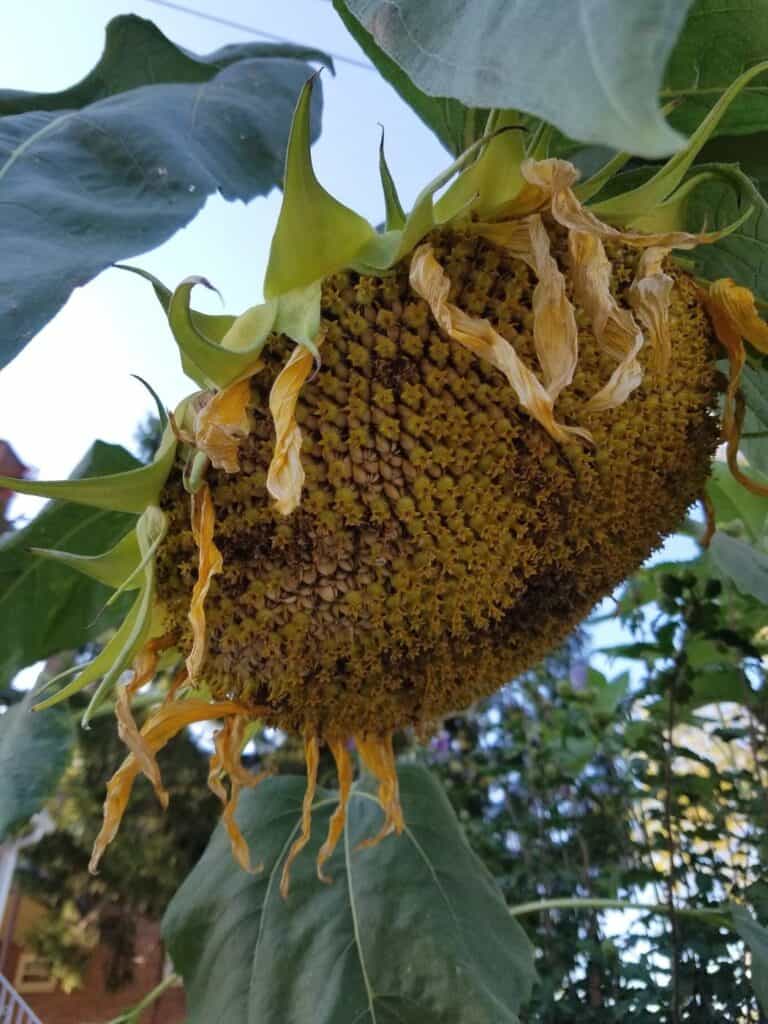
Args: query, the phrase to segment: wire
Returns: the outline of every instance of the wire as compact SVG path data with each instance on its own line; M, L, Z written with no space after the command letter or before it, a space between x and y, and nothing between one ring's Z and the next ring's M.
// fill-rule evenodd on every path
M187 14L203 20L239 30L270 41L283 43L296 46L305 46L296 41L232 20L213 15L185 5L167 0L145 0L145 2ZM372 64L349 57L342 54L324 51L336 61L369 71L376 71Z

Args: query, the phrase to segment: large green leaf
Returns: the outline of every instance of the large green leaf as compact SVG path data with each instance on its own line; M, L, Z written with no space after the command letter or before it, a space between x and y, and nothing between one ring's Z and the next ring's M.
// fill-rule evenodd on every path
M724 3L720 0L696 0L689 12L687 20L667 66L661 98L683 100L671 117L671 122L682 131L692 132L722 93L744 70L764 59L768 53L768 0L741 0L737 3ZM750 133L768 128L768 76L763 75L748 84L729 109L717 130L721 134Z
M745 542L720 531L716 531L710 544L709 553L713 564L720 573L732 582L742 594L753 596L764 604L768 604L768 556Z
M343 0L346 7L391 59L429 96L455 98L469 107L519 109L546 119L574 139L602 143L648 157L660 157L678 148L683 139L664 122L657 100L664 67L692 0L646 0L642 3L616 3L611 0L578 0L544 5L538 0L491 0L480 5L458 0Z
M263 874L247 875L233 861L225 834L219 828L200 862L178 892L165 915L163 931L175 967L184 977L189 1009L188 1024L222 1021L232 1024L514 1024L535 978L528 938L511 917L491 877L470 850L443 792L426 770L409 765L399 772L407 832L366 850L355 850L360 841L377 833L382 814L367 782L354 787L345 837L328 865L333 884L324 886L315 874L315 858L337 795L320 791L313 814L313 839L294 864L290 896L283 902L278 891L279 875L288 846L298 831L304 782L300 777L271 779L243 797L237 817L256 859L264 863Z
M120 601L100 613L111 593L110 589L58 562L32 556L28 550L33 547L65 549L78 554L97 554L109 548L135 524L135 516L88 508L65 502L51 502L24 529L4 535L0 544L0 686L7 685L13 675L24 666L62 650L78 648L118 620L126 607ZM123 447L96 442L74 471L73 478L133 470L139 463Z
M40 809L54 790L67 765L74 740L74 723L69 710L58 708L43 714L34 713L31 709L33 699L30 693L23 701L10 707L0 717L0 842L9 830L25 822Z
M0 270L0 365L11 360L64 303L74 287L82 285L113 262L154 248L193 218L211 193L247 201L281 185L290 118L299 92L312 70L307 60L324 60L321 54L308 48L250 44L228 47L202 59L178 49L146 22L123 18L122 27L135 48L126 50L112 38L98 67L83 83L54 97L15 93L0 94L4 109L12 114L0 119L0 245L15 258L3 260ZM319 132L320 93L317 89L312 121L312 138ZM143 56L128 70L138 52Z
M768 932L750 913L746 907L732 904L729 909L734 929L748 948L751 954L751 981L760 1006L764 1012L768 1014Z
M469 108L458 100L445 97L428 95L416 86L409 76L385 53L372 36L348 10L344 0L333 0L333 5L349 32L380 73L439 139L453 155L457 156L483 134L489 110Z

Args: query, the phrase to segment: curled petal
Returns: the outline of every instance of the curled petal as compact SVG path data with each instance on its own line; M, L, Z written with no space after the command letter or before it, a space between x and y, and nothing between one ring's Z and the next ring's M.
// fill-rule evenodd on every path
M186 660L186 664L190 680L194 681L205 658L207 646L205 610L204 606L212 576L222 571L223 564L222 556L213 539L215 523L215 512L208 484L203 484L191 497L192 514L191 519L193 537L198 550L198 577L195 583L190 604L189 619L192 627L193 641L192 649Z
M533 295L534 332L534 342L545 386L553 402L572 381L578 361L578 340L576 320L573 307L566 294L565 278L550 253L550 239L540 217L536 215L528 220L530 239L531 263L538 279Z
M652 246L688 249L704 243L716 241L724 232L702 233L693 233L677 231L647 234L620 230L601 221L590 211L583 207L572 189L578 177L576 169L567 161L552 159L537 161L528 158L521 166L521 172L526 181L549 196L552 216L562 225L570 230L581 231L603 238L611 238L629 245L642 248Z
M306 735L304 742L305 759L307 770L307 784L302 805L301 828L300 834L291 846L284 865L280 885L280 892L283 899L287 898L290 885L290 871L292 863L309 841L311 834L311 813L316 789L319 758L319 742L316 736Z
M215 468L222 469L228 473L236 473L239 469L238 450L240 441L248 435L250 429L248 407L251 393L250 382L253 375L261 367L260 363L247 375L215 393L197 414L195 422L195 446L206 454Z
M588 402L587 409L592 412L604 411L622 404L633 390L641 384L643 374L637 356L644 342L644 337L631 312L621 307L610 291L611 267L600 238L586 231L569 231L569 247L576 300L591 319L594 333L600 347L618 363L607 383Z
M392 735L382 736L355 736L355 742L361 758L366 768L379 781L378 799L384 813L384 822L378 834L358 845L358 849L374 847L384 838L393 833L401 834L405 827L399 796L399 787L392 744Z
M162 783L159 767L153 752L150 746L139 731L130 707L131 699L136 692L153 679L157 667L159 652L173 645L173 636L168 635L149 641L137 657L134 664L134 677L126 684L118 688L116 708L119 736L136 760L139 769L150 780L161 806L165 809L168 804L168 793Z
M331 857L344 830L353 777L353 765L345 740L329 740L328 745L333 755L336 765L339 784L339 802L330 819L327 838L320 849L317 859L317 873L320 880L327 883L332 881L330 877L324 873L323 866L327 860Z
M748 288L737 285L730 277L713 282L710 288L711 299L721 306L739 331L740 335L752 344L760 353L768 354L768 324L758 315L754 296Z
M567 441L573 434L591 442L590 434L581 428L565 426L555 420L553 409L553 398L531 370L520 359L509 341L496 332L488 320L471 317L446 300L451 286L450 281L435 257L431 246L427 244L419 247L413 254L410 273L410 285L429 305L435 319L446 334L501 371L507 378L514 390L523 409L536 419L557 442Z
M507 250L511 255L523 260L530 265L532 261L531 242L531 233L529 225L530 218L515 219L492 222L471 222L465 226L469 233L480 235L499 247Z
M629 290L629 301L639 320L647 330L651 356L651 366L654 372L665 374L671 358L671 342L669 324L669 314L671 295L674 284L673 278L662 270L663 261L670 252L669 248L651 247L642 251L635 278Z
M269 401L270 411L274 421L276 436L274 453L268 470L267 489L275 500L278 511L283 515L291 514L299 505L305 476L300 457L302 437L296 418L296 407L301 389L309 376L313 363L313 355L304 347L298 345L272 385Z
M254 874L262 869L262 865L251 866L248 845L235 819L235 815L241 789L245 787L256 787L269 773L265 771L256 775L246 770L240 760L246 722L245 716L234 716L227 719L214 738L214 750L209 763L208 786L223 803L222 821L228 834L233 855L243 870ZM229 775L230 791L228 797L222 781L223 774Z
M248 713L248 709L235 702L211 702L200 700L188 700L178 703L164 704L150 715L141 730L141 735L148 748L154 755L185 727L195 722L205 721L235 714ZM102 827L95 841L89 866L90 873L96 873L99 862L105 850L116 834L128 803L134 781L142 768L132 752L123 762L108 783Z
M746 358L742 335L742 326L731 314L732 305L724 302L722 296L731 292L729 279L712 283L708 293L703 296L713 326L718 339L725 349L729 360L729 381L725 398L722 425L722 433L726 446L727 463L732 476L748 490L761 496L768 496L768 487L760 484L745 475L738 463L738 453L745 410L745 404L740 388L741 375Z

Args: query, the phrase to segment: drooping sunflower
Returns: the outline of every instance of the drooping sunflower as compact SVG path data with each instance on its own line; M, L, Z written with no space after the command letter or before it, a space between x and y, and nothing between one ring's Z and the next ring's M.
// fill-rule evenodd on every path
M282 890L287 892L290 864L309 839L320 744L327 743L338 768L340 798L317 862L319 877L342 832L353 774L349 740L378 781L384 824L372 843L403 828L391 738L398 727L422 729L497 688L546 654L675 528L686 509L703 495L713 451L724 438L732 471L758 494L736 461L743 407L738 386L745 340L768 353L768 333L750 292L726 279L709 284L693 278L670 254L713 242L727 232L694 234L684 230L685 205L703 175L687 176L697 153L740 88L766 65L758 65L733 83L682 151L639 186L619 194L605 187L630 158L622 153L583 184L571 163L548 157L542 135L529 139L509 115L492 115L487 133L423 191L406 217L381 151L386 226L379 232L321 188L311 167L309 128L310 81L299 98L288 146L283 204L271 250L262 302L236 318L195 313L189 302L201 278L188 278L172 293L147 274L167 314L186 372L200 388L170 414L154 462L141 469L98 479L37 483L0 478L1 487L137 514L136 527L109 552L92 558L39 550L136 598L127 618L100 654L37 708L48 706L99 680L85 718L116 690L117 727L130 752L108 785L103 827L94 845L93 870L116 832L138 773L147 774L163 804L168 800L155 755L178 731L196 721L221 720L209 773L238 862L250 869L248 848L233 816L240 791L261 781L239 763L251 723L271 724L304 738L308 778L300 833L285 859ZM138 729L131 712L131 697L154 678L160 658L179 666L166 698ZM731 370L721 422L718 359L724 345Z

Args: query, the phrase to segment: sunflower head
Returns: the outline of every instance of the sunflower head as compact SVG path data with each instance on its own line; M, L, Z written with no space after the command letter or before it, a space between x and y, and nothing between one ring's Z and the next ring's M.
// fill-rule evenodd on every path
M636 189L600 200L623 155L581 185L572 164L547 157L508 117L494 115L487 134L423 191L406 217L381 150L386 225L380 232L327 193L314 176L309 151L309 82L299 101L289 142L284 197L265 282L266 301L237 317L206 316L191 309L191 293L206 280L190 277L172 293L146 274L163 304L186 371L200 388L170 416L155 461L143 469L98 480L5 486L138 514L136 528L111 551L94 558L38 551L136 596L126 620L103 651L40 708L100 679L86 717L105 699L129 666L133 677L117 689L117 724L130 753L108 786L104 825L94 848L93 868L116 831L136 776L143 771L166 802L155 754L185 725L221 718L209 773L238 862L250 870L250 855L233 815L240 790L261 781L240 766L240 751L256 721L302 736L309 774L300 834L287 856L283 880L309 837L320 744L328 744L337 765L341 799L318 859L319 877L342 832L352 777L351 744L378 781L384 824L372 843L403 828L391 742L393 731L409 725L419 730L484 696L538 660L658 546L702 492L722 430L733 470L750 487L735 458L743 412L738 385L745 338L766 352L768 335L750 293L726 280L704 289L670 255L721 237L685 231L685 202L701 176L685 178L691 163L732 97L762 64L735 82L682 152ZM131 696L153 678L160 662L177 668L165 702L138 729L131 711ZM721 429L718 416L718 345L724 345L732 366Z

